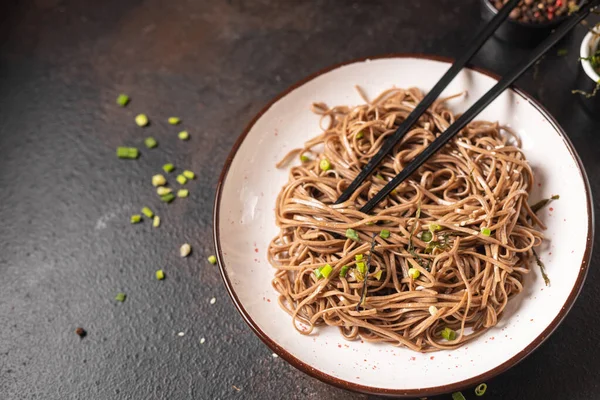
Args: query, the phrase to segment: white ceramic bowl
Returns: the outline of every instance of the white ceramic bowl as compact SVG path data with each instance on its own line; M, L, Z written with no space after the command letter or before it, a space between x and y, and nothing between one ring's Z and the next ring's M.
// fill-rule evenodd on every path
M454 391L483 382L516 364L543 342L561 322L577 297L586 276L593 240L593 219L589 184L580 160L566 135L551 116L529 96L517 89L507 90L477 118L498 121L514 128L521 136L525 153L535 173L537 182L531 198L532 202L558 193L561 198L539 213L547 225L547 241L539 251L551 280L551 286L546 288L537 268L526 280L524 292L511 301L498 325L485 335L457 350L424 354L388 345L345 341L336 328L326 327L307 337L296 332L289 317L277 304L277 294L270 284L274 271L266 259L268 243L278 232L273 213L276 196L288 178L288 169L277 170L274 165L284 154L319 133L318 117L308 110L313 101L323 101L330 105L355 105L362 102L353 86L358 83L371 97L392 86L405 87L416 86L424 90L431 88L449 66L449 61L431 57L405 55L360 61L330 68L294 85L261 111L242 134L227 159L217 192L214 214L214 234L219 263L225 284L236 306L255 333L277 354L301 370L321 380L347 389L376 394L403 396L422 396ZM468 96L450 101L450 106L457 112L463 111L496 83L497 77L480 70L466 69L458 75L444 94L468 91Z
M587 76L595 83L600 82L600 75L594 69L590 61L584 59L589 57L594 53L600 44L600 28L596 28L597 33L589 32L584 38L581 45L580 49L580 53L581 63L584 70Z

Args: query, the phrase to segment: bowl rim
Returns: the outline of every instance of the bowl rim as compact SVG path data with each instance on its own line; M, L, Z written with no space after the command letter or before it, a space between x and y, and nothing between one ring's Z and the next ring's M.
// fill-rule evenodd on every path
M381 388L354 383L333 376L316 369L292 355L261 330L241 303L226 272L220 239L219 224L220 205L224 183L234 158L248 134L259 118L269 110L271 106L297 88L317 77L346 65L370 60L415 58L422 60L438 61L452 64L454 60L448 57L416 53L395 53L354 59L326 67L300 80L278 94L259 111L238 137L226 159L217 184L213 214L213 236L220 273L227 291L239 313L255 334L274 352L297 369L314 378L342 389L374 395L400 397L432 396L458 391L486 381L504 372L524 359L542 344L560 324L571 309L581 290L589 269L594 239L594 212L590 184L582 162L567 134L552 115L535 99L524 91L513 85L509 88L527 101L548 121L563 140L576 163L584 184L588 217L588 228L586 245L578 275L572 290L560 311L543 332L539 335L521 351L508 360L494 368L471 378L450 384L433 387L421 390L417 389L402 390ZM480 67L469 65L465 68L487 75L496 81L501 77Z
M504 21L512 24L527 28L531 28L535 29L540 28L550 28L555 26L559 24L568 18L568 14L554 18L553 20L540 23L526 23L518 21L508 18ZM495 15L500 11L492 4L491 0L482 0L483 3L488 7L489 11Z
M584 71L589 78L596 83L600 83L600 73L595 71L590 61L582 59L589 57L592 50L593 45L592 41L595 40L596 42L594 43L596 48L600 48L600 28L598 28L593 31L595 32L589 31L583 39L580 48L580 61Z

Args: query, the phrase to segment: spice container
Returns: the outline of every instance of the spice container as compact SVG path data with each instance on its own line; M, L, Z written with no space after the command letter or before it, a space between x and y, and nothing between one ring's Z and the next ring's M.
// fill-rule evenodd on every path
M496 31L494 35L500 39L524 47L531 47L536 45L546 37L562 22L567 18L570 12L577 8L580 1L570 0L523 0L511 12L509 19L503 22ZM498 13L498 9L504 4L504 0L480 0L481 4L481 15L484 20L489 21Z
M575 95L580 97L587 109L595 112L591 115L597 118L600 110L600 88L597 86L600 85L600 26L593 32L589 32L583 39L580 49L581 68L578 74L577 81L577 91L582 91Z

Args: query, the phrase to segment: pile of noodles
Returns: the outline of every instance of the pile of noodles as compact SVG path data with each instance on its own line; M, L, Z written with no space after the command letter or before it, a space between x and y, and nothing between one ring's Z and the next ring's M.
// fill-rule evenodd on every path
M289 179L277 198L276 219L280 232L270 243L268 254L270 262L276 270L272 284L279 294L279 305L292 316L294 326L300 333L309 334L318 325L337 326L346 339L385 342L423 352L455 348L475 338L497 323L510 298L522 291L524 275L530 272L529 259L544 237L536 227L545 228L528 205L528 196L535 180L521 148L519 138L495 122L477 121L472 123L367 215L358 210L394 176L454 121L455 117L446 107L444 99L436 102L386 158L373 176L366 180L347 202L335 205L335 201L387 138L408 115L424 95L418 90L392 88L369 102L361 92L366 104L355 107L339 106L331 108L321 103L313 105L313 111L320 114L323 132L286 156L278 167L301 157L290 170ZM356 265L361 253L369 261L366 279ZM326 278L314 271L328 264L334 269ZM446 327L456 334L453 340L441 336ZM358 241L345 236L349 228L358 234ZM411 268L420 272L415 280L408 273ZM390 231L389 238L381 237L382 230ZM326 159L331 168L321 168ZM339 275L345 265L346 274Z

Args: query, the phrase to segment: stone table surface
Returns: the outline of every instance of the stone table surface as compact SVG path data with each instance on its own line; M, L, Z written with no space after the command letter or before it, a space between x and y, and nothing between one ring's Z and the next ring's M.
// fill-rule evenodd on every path
M212 238L212 206L219 173L229 149L248 122L275 95L302 78L332 64L366 56L410 52L456 57L482 21L477 0L367 1L119 0L4 0L0 8L0 399L376 399L338 389L306 376L276 357L247 327L226 294L217 268L205 261L214 252ZM485 399L597 399L600 395L600 348L595 337L599 330L599 255L595 253L584 290L567 318L547 342L520 364L489 382ZM567 131L587 168L594 194L600 189L600 135L596 113L586 113L577 97L570 94L578 71L577 50L585 29L580 27L561 46L569 51L567 57L551 53L518 84L542 102ZM155 201L149 178L166 160L202 173L190 184L191 198L166 206ZM488 42L472 63L502 75L529 51L494 39ZM113 153L120 144L139 144L147 134L159 139L159 149L145 152L137 162L119 162ZM127 219L144 203L156 208L163 218L163 225L154 231L148 223L132 227ZM173 138L178 129L163 122L168 115L180 115L192 138L186 143ZM132 123L134 116L142 111L150 116L151 125L143 131ZM133 98L127 109L116 107L114 98L123 91ZM193 244L192 256L183 260L177 253L182 242ZM159 283L152 277L158 268L166 269L168 278ZM89 332L83 340L73 332L79 325ZM118 291L128 294L124 304L113 300Z

